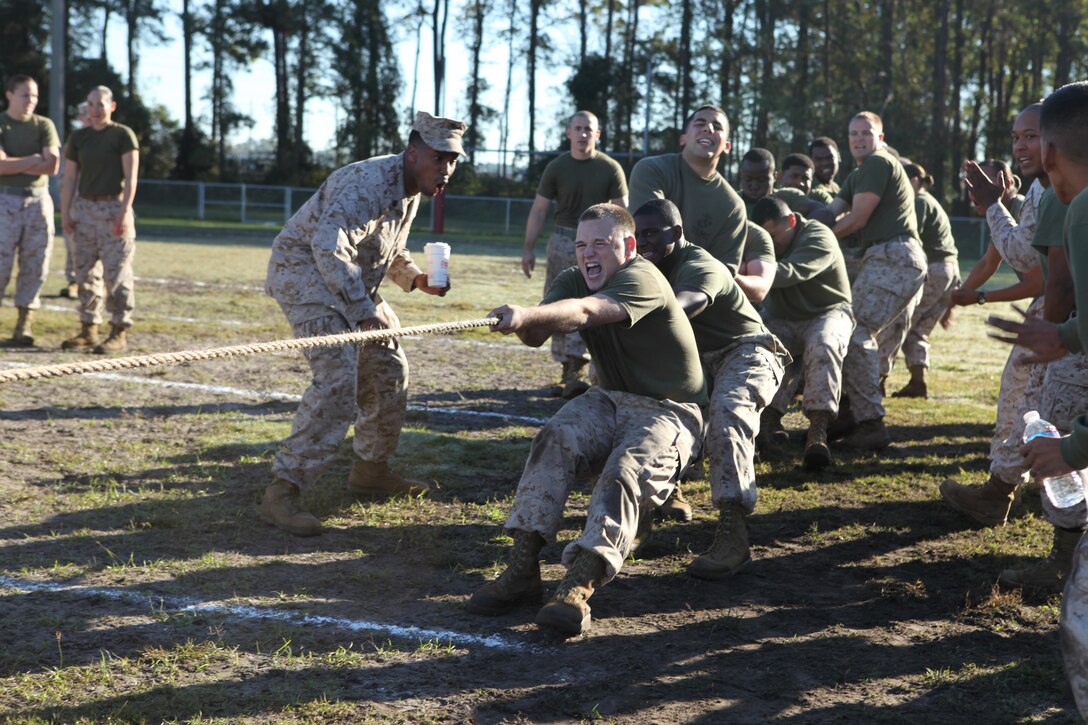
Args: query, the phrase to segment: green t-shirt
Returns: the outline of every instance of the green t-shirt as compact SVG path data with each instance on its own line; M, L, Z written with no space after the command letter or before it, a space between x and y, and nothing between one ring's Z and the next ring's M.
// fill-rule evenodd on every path
M880 199L866 224L859 232L861 240L866 247L887 241L902 234L918 239L913 189L900 162L882 147L868 157L848 175L837 197L852 205L855 194L866 192L876 193Z
M650 199L663 198L672 201L680 210L686 239L705 249L736 274L742 257L742 251L747 235L745 224L747 217L743 201L721 174L717 173L709 179L704 179L694 172L678 153L641 159L632 170L630 180L630 208L633 212Z
M839 194L840 190L838 183L833 180L825 184L815 179L814 178L813 185L810 190L810 196L817 193L825 195L832 200ZM814 196L812 198L818 198Z
M600 151L595 151L590 158L582 160L576 159L567 151L553 160L546 166L537 191L539 195L556 201L555 224L576 229L580 215L591 206L627 196L627 185L623 168L613 159Z
M619 269L603 288L595 292L589 290L579 268L573 266L561 272L544 296L541 305L565 299L602 295L622 305L629 315L629 320L581 330L580 334L592 356L601 387L681 403L708 404L707 392L694 333L668 282L653 264L638 256Z
M722 349L747 336L766 334L766 330L758 313L724 266L703 249L690 243L677 244L671 254L663 259L660 268L674 291L694 291L704 293L710 301L705 309L690 319L700 353L705 355Z
M1041 270L1043 275L1044 287L1048 278L1048 256L1050 247L1063 245L1064 235L1068 206L1061 203L1057 197L1052 187L1048 187L1040 197L1036 215L1036 227L1031 245L1039 252Z
M8 157L18 158L38 154L45 148L59 147L60 143L54 124L50 119L34 114L26 121L15 120L5 112L0 115L0 145ZM19 188L33 188L44 187L47 183L47 175L20 174L0 175L0 186Z
M949 218L947 214L936 199L924 191L916 193L915 206L919 235L926 258L928 262L942 261L949 258L958 257L958 253Z
M1088 310L1088 187L1079 193L1066 208L1063 242L1074 283L1075 306L1077 310ZM1073 420L1072 434L1061 441L1062 456L1066 462L1078 469L1088 468L1088 411ZM1059 333L1063 344L1071 353L1085 352L1088 337L1088 314L1078 314L1059 326ZM1060 425L1062 421L1050 421ZM1042 199L1039 210L1041 218Z
M772 237L764 228L749 221L746 221L747 234L744 248L742 252L742 262L748 262L754 260L758 260L771 265L776 261Z
M81 128L70 135L65 149L65 157L79 164L79 194L97 196L119 194L123 191L124 175L121 158L127 152L140 150L137 138L132 129L120 124L112 123L100 131L90 127Z
M798 214L795 236L789 248L778 258L775 279L764 301L766 317L797 321L810 320L836 306L852 301L850 285L842 252L834 233L825 225L816 221L806 220Z
M826 206L832 203L837 193L837 185L834 185L836 191L832 192L829 186L813 186L808 193L808 197L813 200Z

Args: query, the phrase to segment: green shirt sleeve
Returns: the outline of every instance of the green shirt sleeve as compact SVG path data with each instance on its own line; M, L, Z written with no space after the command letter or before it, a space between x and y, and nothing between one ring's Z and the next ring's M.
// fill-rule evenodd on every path
M1088 338L1088 248L1088 189L1084 189L1072 200L1066 209L1063 236L1064 244L1074 282L1076 315L1059 326L1059 335L1064 346L1072 353L1085 352L1085 342Z
M579 268L572 267L563 271L559 274L545 293L539 305L544 305L565 299L585 296L588 290Z
M621 305L628 314L627 326L631 327L648 314L663 307L663 298L656 285L647 284L639 270L628 263L625 267L618 270L608 284L597 293L611 299Z
M771 288L783 288L797 285L812 279L831 266L835 259L831 249L821 242L816 231L799 227L795 240L784 257L778 260L776 274Z
M609 199L619 199L628 195L628 187L625 173L621 165L609 156L614 172L609 192Z
M632 169L629 187L630 194L629 201L629 209L633 212L648 201L652 199L668 198L670 189L661 166L657 161L660 157L653 157L640 160Z
M537 194L551 200L555 200L558 194L557 181L557 177L558 159L554 159L546 165L546 166L537 190Z
M746 229L747 235L742 257L743 262L756 260L769 264L777 263L773 243L773 238L766 230L750 221L746 221Z

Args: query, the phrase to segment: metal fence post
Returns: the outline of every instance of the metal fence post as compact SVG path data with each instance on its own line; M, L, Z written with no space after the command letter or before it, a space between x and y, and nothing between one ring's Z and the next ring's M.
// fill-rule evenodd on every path
M196 216L198 220L205 220L205 186L203 182L198 182L197 187L197 212Z
M292 194L293 190L292 187L285 187L284 192L284 225L288 222L292 214Z
M505 218L504 233L510 233L511 203L511 198L507 197L505 205Z
M240 206L241 220L242 224L247 223L247 210L246 205L247 201L246 184L240 184Z

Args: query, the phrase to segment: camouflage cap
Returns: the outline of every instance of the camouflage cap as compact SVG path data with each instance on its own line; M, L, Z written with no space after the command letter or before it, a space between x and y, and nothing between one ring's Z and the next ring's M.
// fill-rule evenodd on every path
M434 150L444 152L452 152L461 155L465 154L462 142L462 137L467 128L466 124L452 119L437 117L423 111L417 111L412 130L418 132L426 144Z

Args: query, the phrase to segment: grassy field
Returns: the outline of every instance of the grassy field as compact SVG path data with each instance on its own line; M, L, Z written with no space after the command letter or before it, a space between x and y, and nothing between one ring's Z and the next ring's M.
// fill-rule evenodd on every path
M0 720L15 722L572 722L1078 722L1062 669L1056 633L1059 599L1029 600L993 588L999 569L1047 552L1049 529L1030 497L1005 528L979 530L941 504L936 487L944 477L983 481L998 379L1007 350L984 336L985 309L965 309L951 331L936 333L930 401L889 400L894 447L880 457L836 451L837 466L816 477L785 460L759 463L760 502L750 521L754 562L742 575L716 584L689 579L683 567L712 540L713 519L705 480L688 487L698 513L693 524L661 524L646 552L593 598L594 626L588 635L563 644L536 631L531 608L491 620L464 611L467 596L502 568L505 514L537 424L560 407L545 391L558 370L547 354L485 331L404 341L413 368L409 417L395 465L438 486L432 498L373 505L354 503L343 486L352 451L346 439L339 462L304 499L330 529L317 539L295 539L260 521L256 509L275 447L286 434L309 373L301 354L286 353L0 387L0 626L7 635L0 657ZM137 254L137 315L130 342L134 354L289 337L281 312L261 291L272 231L192 229L141 238ZM497 304L536 302L542 280L521 278L519 244L454 237L453 291L445 300L385 289L404 325L480 317ZM0 367L70 361L58 344L79 327L71 301L48 297L36 323L39 349L0 351ZM559 551L580 530L589 488L575 490L558 542L544 549L546 581L560 578ZM789 452L800 455L802 417L795 411L785 421L797 433ZM0 308L0 334L8 335L15 312ZM892 390L906 382L900 365L888 383ZM418 255L431 236L423 232L410 245ZM62 275L52 275L48 291L62 287Z

